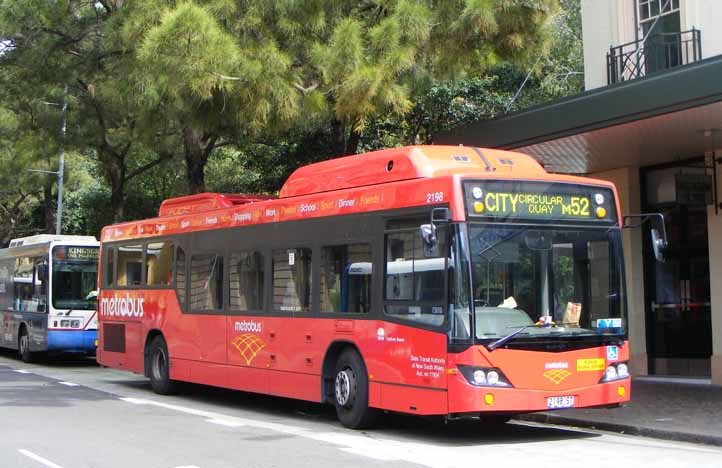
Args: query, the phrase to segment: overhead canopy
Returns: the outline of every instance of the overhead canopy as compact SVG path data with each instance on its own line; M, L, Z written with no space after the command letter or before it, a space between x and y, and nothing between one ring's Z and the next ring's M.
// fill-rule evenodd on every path
M434 144L459 144L515 150L534 155L549 171L568 173L590 173L619 167L652 165L700 155L722 146L722 55L639 79L593 90L565 99L494 119L483 121L437 136Z

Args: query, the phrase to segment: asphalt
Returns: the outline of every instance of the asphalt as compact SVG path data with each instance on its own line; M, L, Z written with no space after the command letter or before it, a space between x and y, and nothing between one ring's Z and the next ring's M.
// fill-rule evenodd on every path
M524 415L516 418L522 420L589 428L632 435L636 435L671 440L722 446L722 387L688 380L637 378L632 381L631 401L623 406L610 409L574 409Z

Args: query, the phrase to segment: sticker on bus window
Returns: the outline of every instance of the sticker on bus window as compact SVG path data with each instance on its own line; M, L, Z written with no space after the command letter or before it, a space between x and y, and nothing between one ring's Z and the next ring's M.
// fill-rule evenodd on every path
M619 357L618 348L617 346L607 346L606 349L607 361L617 361Z
M291 251L289 251L288 254L288 264L291 266L295 265L295 252Z
M607 319L600 319L596 321L596 325L594 325L594 328L606 329L611 328L622 328L622 318L609 318Z

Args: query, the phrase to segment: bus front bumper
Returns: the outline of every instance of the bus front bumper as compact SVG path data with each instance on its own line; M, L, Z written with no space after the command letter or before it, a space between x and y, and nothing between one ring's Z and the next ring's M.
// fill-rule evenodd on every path
M48 330L47 347L48 351L65 352L94 353L96 349L97 335L97 330L76 330L68 331Z

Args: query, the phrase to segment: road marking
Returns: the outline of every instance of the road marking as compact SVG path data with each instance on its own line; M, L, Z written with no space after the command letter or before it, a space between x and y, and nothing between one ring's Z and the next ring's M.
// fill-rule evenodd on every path
M28 370L22 369L16 369L13 371L18 373L25 374L29 374L32 373Z
M120 400L133 404L154 406L190 415L203 417L206 422L229 427L238 427L245 426L251 429L263 429L326 443L344 452L377 460L390 461L404 461L432 468L449 468L468 464L469 460L478 457L480 448L493 452L497 444L493 443L483 443L457 446L391 439L383 433L367 434L339 428L331 432L320 432L318 428L297 426L264 420L239 417L146 399L127 397ZM719 454L719 448L695 447L637 438L627 439L621 436L595 434L599 437L585 441L585 446L591 446L595 450L603 451L610 447L628 446L633 445L652 450L699 452ZM518 451L523 456L533 457L538 450L538 443L518 443ZM531 423L514 423L521 426L541 427ZM561 429L583 433L582 429Z
M63 467L25 449L18 449L19 452L27 457L32 459L40 463L49 468L63 468Z
M75 387L80 385L72 382L60 381L59 384L71 387Z
M227 427L231 427L233 428L240 427L244 426L244 424L224 419L207 419L206 422L207 422Z

